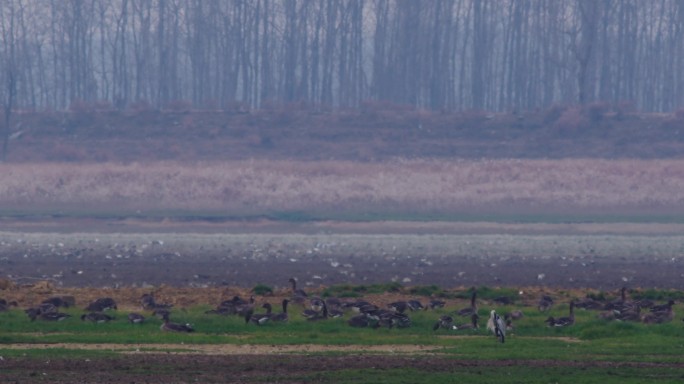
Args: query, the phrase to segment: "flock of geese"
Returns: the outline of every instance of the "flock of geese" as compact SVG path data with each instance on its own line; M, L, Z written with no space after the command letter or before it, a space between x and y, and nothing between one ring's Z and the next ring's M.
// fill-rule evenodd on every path
M348 312L354 313L346 320L350 327L391 328L406 328L412 325L408 312L432 309L444 308L446 303L441 300L430 300L425 304L418 300L397 301L387 304L384 308L361 299L349 300L311 296L305 291L297 288L297 281L292 277L289 281L292 287L291 297L282 300L280 310L276 313L270 303L264 303L259 309L255 308L255 298L244 299L238 296L222 302L213 309L206 311L206 315L238 316L244 319L246 324L263 325L267 323L283 323L289 321L288 306L292 302L302 308L301 315L310 322L342 317ZM651 324L665 323L674 320L673 299L664 304L657 304L650 300L628 300L627 289L622 287L619 298L611 301L588 298L569 301L569 316L557 317L549 316L545 321L549 327L567 327L575 324L575 308L600 311L596 317L607 320L636 321ZM432 330L478 330L479 326L477 291L473 287L469 306L437 317ZM24 310L30 320L61 321L72 316L59 310L71 307L76 303L73 297L53 297L43 301L37 306ZM160 330L170 332L194 332L194 327L189 324L170 322L172 304L156 303L152 294L144 294L140 299L141 308L162 320ZM486 327L501 343L505 342L507 332L513 329L513 321L524 317L522 311L516 310L500 315L492 309ZM111 298L106 297L90 302L80 320L96 323L104 323L115 319L106 312L117 309L117 303ZM538 300L537 309L541 312L548 312L554 305L554 298L544 295ZM129 323L138 324L146 322L146 316L137 312L131 312L127 315ZM0 313L18 304L0 299ZM509 303L505 297L493 301L505 304ZM470 321L456 321L465 317Z

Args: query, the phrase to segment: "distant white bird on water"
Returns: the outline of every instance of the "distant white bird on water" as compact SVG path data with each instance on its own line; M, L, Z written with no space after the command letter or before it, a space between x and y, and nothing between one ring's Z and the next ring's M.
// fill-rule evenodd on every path
M493 333L494 333L501 343L505 342L506 325L503 319L493 310L490 312L490 317L487 323L487 329Z

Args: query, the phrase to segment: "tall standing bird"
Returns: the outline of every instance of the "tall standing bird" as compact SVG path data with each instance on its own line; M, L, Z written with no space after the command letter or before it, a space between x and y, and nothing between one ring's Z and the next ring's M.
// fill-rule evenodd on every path
M571 301L570 303L569 316L556 319L550 316L545 322L550 326L555 327L562 327L569 326L573 325L575 321L574 310L575 302Z
M297 288L297 282L295 278L293 277L289 279L289 281L292 286L293 296L306 297L309 295L303 290Z
M465 308L460 309L457 313L460 316L471 316L475 313L477 313L478 309L476 302L477 292L474 288L471 297L470 302L470 306Z
M502 318L494 311L496 310L491 310L490 317L487 323L487 329L494 333L495 335L502 344L505 340L506 329L506 325Z

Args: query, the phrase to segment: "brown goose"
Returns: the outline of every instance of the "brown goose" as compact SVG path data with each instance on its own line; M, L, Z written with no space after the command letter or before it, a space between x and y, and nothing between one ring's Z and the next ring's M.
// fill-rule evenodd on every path
M194 332L193 327L189 324L185 324L173 323L169 321L169 316L167 315L163 317L163 322L160 328L162 331L169 332L180 332L187 333Z
M264 303L261 307L266 309L266 313L259 314L249 313L245 318L245 323L252 323L258 325L262 325L267 323L271 319L272 313L272 307L270 303Z
M82 321L90 321L96 323L103 323L108 322L114 319L113 317L103 313L99 312L90 312L92 313L84 314L80 317Z
M93 302L88 305L85 310L93 312L101 312L112 309L116 310L117 306L116 302L111 297L107 297L103 298L99 298Z
M144 322L145 321L145 317L142 315L138 313L132 312L133 313L129 313L127 317L129 322L133 324L140 324Z
M545 321L549 326L556 327L562 327L569 326L573 325L575 321L574 310L574 304L575 306L574 300L570 302L569 316L565 317L558 318L550 317Z
M283 299L282 304L282 312L280 313L273 314L271 317L271 321L276 322L288 322L289 318L288 316L287 309L289 301L288 299Z
M553 298L547 295L543 295L540 299L538 303L537 307L540 312L545 312L551 309L554 303L554 302Z
M303 303L308 296L308 295L304 290L300 289L297 288L297 282L294 277L293 277L288 280L292 286L292 300L295 302L299 303Z
M441 315L439 319L433 326L433 331L435 331L441 328L452 330L450 329L455 329L454 324L453 326L454 321L452 317L448 315Z
M59 312L55 312L41 313L37 311L31 311L27 313L32 322L37 319L45 321L62 321L72 316L71 315L64 313Z
M457 314L460 316L471 316L478 311L477 303L476 302L477 292L474 288L471 295L470 304L470 306L462 309L458 310Z
M153 295L147 293L142 295L140 300L142 308L148 310L162 309L166 308L167 309L173 307L172 304L161 303L157 303Z
M453 327L454 330L459 330L468 329L475 330L479 328L478 322L479 318L479 314L475 313L471 315L471 322L456 326Z

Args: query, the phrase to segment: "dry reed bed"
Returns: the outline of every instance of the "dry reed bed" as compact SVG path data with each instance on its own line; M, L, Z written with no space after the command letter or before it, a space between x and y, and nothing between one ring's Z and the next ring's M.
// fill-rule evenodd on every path
M561 160L398 160L374 163L336 161L316 162L253 160L193 164L168 162L123 164L105 163L72 164L68 163L0 164L0 207L11 208L34 206L49 207L91 207L191 210L207 210L222 212L259 212L275 210L326 210L357 209L427 211L457 211L474 207L493 206L546 207L561 206L571 209L616 208L682 208L684 201L684 160L630 160L565 159Z

